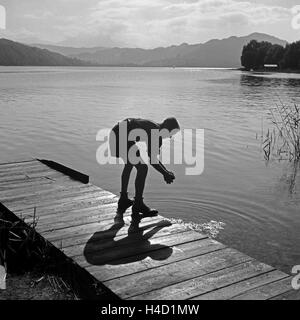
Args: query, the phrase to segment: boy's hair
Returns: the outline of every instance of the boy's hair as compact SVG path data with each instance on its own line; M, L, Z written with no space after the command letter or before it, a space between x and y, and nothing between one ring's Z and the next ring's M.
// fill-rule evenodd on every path
M180 129L180 127L179 123L175 117L170 117L166 119L165 119L162 124L162 127L168 129L170 131L177 129L181 130Z

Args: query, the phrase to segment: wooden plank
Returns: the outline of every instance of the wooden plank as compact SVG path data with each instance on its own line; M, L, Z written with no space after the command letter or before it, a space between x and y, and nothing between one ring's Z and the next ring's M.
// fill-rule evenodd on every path
M220 250L226 247L221 243L208 238L186 242L187 238L191 234L187 233L183 233L181 239L182 243L170 246L172 249L172 253L169 257L170 248L164 247L155 251L152 256L149 255L141 260L140 257L130 257L130 263L128 263L128 259L116 259L107 264L101 265L92 265L85 261L80 261L78 258L78 263L97 278L105 281L122 277L139 272L144 271L186 259L205 254L211 252Z
M65 197L67 198L74 195L90 193L99 192L103 190L99 188L90 184L82 185L67 186L56 184L46 186L42 187L38 186L38 187L35 186L31 188L25 189L21 192L20 190L11 190L0 192L0 199L2 202L7 204L12 202L17 204L22 203L26 204L31 203L37 201L42 202L45 200L54 199L60 198L61 199Z
M111 203L112 202L116 202L115 197L113 194L103 191L94 191L96 192L89 193L70 196L64 198L45 200L41 203L37 201L25 204L25 203L4 202L2 203L11 210L15 212L20 212L32 209L35 207L39 209L39 215L43 214L43 209L53 210L53 213L56 209L56 212L69 203L72 203L73 206L80 205L80 203L86 200L91 201L96 201L100 204L102 203L101 200L109 199Z
M297 290L293 289L291 290L286 292L278 295L276 296L271 298L270 300L300 300L300 291L299 289Z
M136 274L105 282L106 285L123 299L143 294L150 291L155 291L157 294L157 290L165 287L178 286L184 290L185 290L186 281L214 271L230 267L230 266L250 260L250 258L230 248L226 248L226 249L191 258L164 266ZM171 295L169 298L172 299Z
M0 192L4 191L13 190L17 191L22 192L22 190L35 187L38 188L39 186L43 187L49 185L56 186L56 185L68 187L66 186L81 186L83 185L79 182L75 181L70 178L66 176L66 177L57 180L45 178L44 177L40 178L31 179L16 181L11 183L5 184L7 183L1 183L1 179L0 182Z
M13 174L17 172L21 172L29 170L44 169L48 167L38 161L34 161L36 162L28 162L24 164L22 164L11 166L6 167L0 165L0 174L1 176L7 173L9 173Z
M212 291L208 293L197 296L192 298L192 300L227 300L232 298L237 295L241 294L247 291L261 286L270 283L287 277L287 275L279 270L274 270L276 271L271 271L243 281L235 283L225 287Z
M34 180L37 178L44 178L52 179L53 181L59 178L63 178L62 174L60 173L53 172L49 172L49 174L42 174L34 175L30 176L26 174L20 174L7 177L9 178L1 179L1 184L7 183L16 183Z
M21 181L14 183L1 183L1 179L0 182L0 192L8 190L20 190L26 188L27 186L29 187L43 185L50 185L54 183L55 183L55 181L43 178L39 178L35 179L30 179L30 181Z
M0 180L3 181L16 180L20 176L30 177L32 175L38 176L42 176L45 172L46 174L50 172L49 169L45 168L37 168L39 169L31 170L19 170L11 172L6 172L0 173ZM15 180L14 177L17 177ZM54 173L56 172L51 172Z
M112 220L116 214L116 207L111 205L105 209L101 208L101 212L99 209L92 214L83 216L78 215L71 219L67 221L62 221L59 219L51 223L42 223L40 219L38 219L37 228L40 233L47 232L55 230L55 231L72 227L80 226L85 225L83 226L89 227L86 225L97 223L102 223L107 220L112 224Z
M228 255L224 252L232 250L230 249L226 249L221 251L224 255L220 263L211 259L199 263L198 267L200 275L188 280L180 282L176 279L172 282L176 283L169 286L168 281L169 277L174 277L171 272L171 271L176 272L176 270L171 269L164 281L164 277L160 280L167 286L160 285L155 291L151 286L151 279L145 279L146 283L144 286L145 293L141 293L133 296L132 291L136 292L140 292L133 283L130 289L126 285L124 289L124 282L119 284L123 287L119 288L114 287L118 283L114 279L112 283L104 282L117 293L119 293L122 297L129 298L133 300L141 299L160 300L175 300L188 299L229 285L258 275L267 272L274 270L274 268L254 260L242 254L238 253L237 254L240 258L233 258L237 256L233 253ZM181 270L189 270L189 275L190 273L189 267L184 267L184 263ZM218 254L221 252L211 253L213 255ZM210 254L209 254L202 257L208 257ZM233 264L236 259L236 265ZM232 262L233 266L229 266ZM154 275L152 276L156 277L159 275ZM230 261L231 258L235 259Z
M62 173L54 171L46 171L42 173L23 174L21 174L10 176L4 179L1 179L2 182L5 183L16 181L33 179L34 178L39 178L46 177L50 179L57 179L66 177L62 174Z
M17 188L23 188L27 186L48 183L64 184L66 185L72 183L72 185L81 185L81 183L77 181L73 180L69 177L68 176L64 176L57 179L56 179L52 177L51 178L47 177L43 177L20 179L8 182L0 180L0 186L1 190L5 190Z
M116 197L110 193L99 188L94 186L90 188L88 185L74 186L69 186L65 187L63 184L62 186L58 184L47 196L47 192L41 191L41 194L36 193L31 196L23 197L21 194L19 199L13 197L2 200L1 201L12 207L14 207L17 211L20 207L24 212L27 208L31 208L33 203L39 203L39 207L47 207L54 202L58 204L64 202L68 203L71 199L76 198L80 199L91 198L96 198L101 195L102 196L104 195ZM54 189L59 188L56 190Z
M65 201L64 206L58 206L56 205L52 206L48 204L46 206L42 206L42 204L39 204L39 217L45 216L49 217L50 215L65 214L72 211L77 210L81 210L96 207L99 209L101 205L117 203L118 199L116 196L106 191L102 191L99 197L85 197L81 199L74 201ZM27 208L18 208L13 211L17 214L23 214L23 216L27 216L32 214L32 206ZM106 198L113 199L112 201L105 202L102 200Z
M1 201L7 208L12 209L18 209L24 207L28 209L32 208L32 205L38 209L40 214L42 214L42 208L51 206L55 205L59 205L64 203L64 201L73 201L85 199L90 199L102 197L106 197L110 196L101 191L96 190L92 190L86 189L88 190L76 191L71 192L65 191L57 192L52 194L51 195L49 191L49 196L46 195L42 196L33 196L28 199L24 200L16 201L13 200ZM38 204L42 203L42 205Z
M37 225L39 229L39 232L44 232L49 231L53 229L58 229L85 224L98 221L99 222L108 219L112 219L116 215L117 207L116 203L110 203L100 207L96 206L80 210L76 210L63 212L60 213L59 218L55 217L55 214L46 215L38 216L38 220ZM25 217L25 222L30 223L32 222L33 216L32 214Z
M84 184L80 183L80 184L73 183L69 184L65 183L61 183L54 181L49 180L44 178L46 184L40 184L34 183L30 185L24 184L23 188L19 188L7 189L6 190L0 189L0 196L4 201L12 199L20 200L20 199L29 197L35 195L43 194L47 191L55 192L55 190L59 191L63 189L70 190L75 190L86 189L87 187L95 189L103 190L91 184Z
M38 160L33 158L32 159L28 159L28 158L26 159L17 159L14 161L1 161L0 164L1 167L9 166L13 165L12 166L17 164L21 164L21 165L25 163L31 162L35 162Z
M63 176L61 173L55 172L51 172L48 170L44 170L28 171L22 170L24 171L19 171L15 173L10 174L10 173L5 174L0 177L0 181L2 182L6 182L7 184L12 183L14 183L14 181L18 181L24 179L28 179L39 178L48 177L50 173L54 178L51 180L55 180L57 178L55 177L64 178L67 176ZM52 178L51 176L48 178Z
M86 197L79 199L67 199L65 203L60 203L52 205L48 203L45 207L40 205L36 206L38 217L51 214L55 215L59 214L63 212L74 210L79 210L85 208L89 206L98 206L99 208L104 205L109 204L117 203L118 199L113 195L111 193L107 193L103 192L104 193L96 197ZM17 208L12 211L19 216L23 216L23 217L32 215L34 210L34 206L30 207L24 209L20 208Z
M65 203L68 204L70 209L78 209L90 203L94 205L94 204L98 204L100 210L102 205L117 203L117 200L114 195L105 193L103 192L96 196L91 194L67 198ZM31 207L26 208L26 212L30 212L32 213L35 208L39 215L40 216L47 214L52 211L54 215L67 209L62 201L57 200L52 202L53 204L48 203L43 206L38 205L35 207L30 208ZM18 208L18 212L21 214L25 212Z
M56 182L65 181L67 176L64 176L62 173L53 171L46 171L42 173L22 174L11 176L8 177L10 178L1 179L1 185L5 184L3 183L9 184L16 183L29 182L34 181L38 179L46 179L50 181Z
M96 214L97 212L100 217L101 217L101 213L104 212L110 208L112 208L116 209L115 212L117 212L117 204L118 203L114 202L113 203L103 204L100 209L98 203L93 203L93 205L89 206L88 205L84 206L81 208L71 208L67 207L62 209L59 213L60 217L62 217L58 220L62 222L67 221L71 221L71 220L79 218L80 216L85 217ZM56 220L56 217L57 213L52 213L54 212L50 211L45 214L39 216L40 222L42 225L50 222L50 223Z
M13 176L23 174L27 174L29 175L35 173L39 173L48 172L49 170L49 168L42 164L38 163L33 165L21 167L21 166L17 168L12 168L0 171L0 179L4 179L9 176Z
M291 283L292 279L292 277L286 277L286 278L270 283L254 289L248 291L242 294L236 296L231 299L235 300L267 300L289 291L292 289Z

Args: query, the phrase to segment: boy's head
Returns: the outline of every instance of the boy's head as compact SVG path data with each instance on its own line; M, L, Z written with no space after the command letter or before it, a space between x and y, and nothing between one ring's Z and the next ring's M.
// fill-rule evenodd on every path
M180 130L180 126L176 118L174 117L170 117L166 119L165 119L162 124L162 128L164 129L168 129L170 131L176 130Z
M167 129L170 133L171 134L170 137L175 134L179 131L180 131L180 127L179 123L175 117L170 117L166 119L165 119L161 125L161 129Z

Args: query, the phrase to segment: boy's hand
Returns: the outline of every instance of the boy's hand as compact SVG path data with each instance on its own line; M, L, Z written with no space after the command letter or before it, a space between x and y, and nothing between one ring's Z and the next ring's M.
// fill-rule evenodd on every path
M164 175L164 179L167 184L169 184L173 183L174 179L175 179L175 175L171 172L167 171Z

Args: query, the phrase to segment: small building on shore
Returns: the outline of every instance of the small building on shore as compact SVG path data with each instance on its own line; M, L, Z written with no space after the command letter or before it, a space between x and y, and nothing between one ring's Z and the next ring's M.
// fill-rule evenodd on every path
M278 70L278 65L276 64L264 64L264 67L265 71L273 71Z

